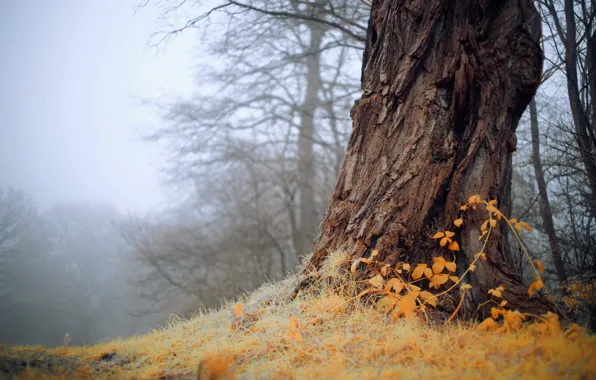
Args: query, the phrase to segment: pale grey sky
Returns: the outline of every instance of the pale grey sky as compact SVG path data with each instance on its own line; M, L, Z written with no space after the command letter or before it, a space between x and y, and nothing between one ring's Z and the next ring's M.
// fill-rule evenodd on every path
M152 109L140 106L135 97L152 98L188 95L193 89L193 59L192 48L196 43L191 33L182 34L158 50L147 46L151 34L158 29L156 8L145 8L134 14L135 0L5 0L0 3L0 44L3 50L0 56L0 187L12 186L29 192L44 206L60 201L100 201L113 203L121 210L149 211L159 208L167 202L161 189L159 171L164 159L155 146L137 140L142 127L155 126L159 121Z

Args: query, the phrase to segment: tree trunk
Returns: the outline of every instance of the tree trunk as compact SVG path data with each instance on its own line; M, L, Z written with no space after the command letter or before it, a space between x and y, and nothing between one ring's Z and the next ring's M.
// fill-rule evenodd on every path
M516 147L515 131L519 120L540 82L543 56L540 47L540 20L531 0L482 1L474 0L375 0L372 5L362 72L363 95L352 108L353 129L347 152L323 225L323 231L308 269L318 269L330 251L346 251L355 259L369 256L373 249L380 250L377 259L394 264L403 260L412 264L430 263L432 257L441 256L451 259L451 254L430 238L436 231L454 228L452 222L460 215L459 206L467 202L469 196L477 194L486 199L496 199L501 210L507 215L511 207L512 154ZM507 244L506 227L500 227L489 240L486 257L467 280L473 287L463 307L464 312L473 312L479 304L487 299L487 290L502 284L505 288L504 296L512 308L537 312L549 310L551 305L541 297L529 297L521 277L514 271ZM469 210L464 224L456 236L462 250L457 254L458 270L463 270L482 246L478 240L479 228L485 216ZM360 278L369 278L377 269L361 264L357 272ZM453 309L452 305L444 305L445 310Z
M318 218L315 200L315 183L316 177L314 147L314 135L315 131L314 114L319 104L318 92L321 87L320 70L320 52L321 44L325 31L319 24L311 23L309 27L311 36L306 58L306 92L304 102L300 114L301 121L299 135L298 181L300 202L300 226L298 232L299 236L294 238L297 255L303 255L312 250L313 241L315 237Z
M531 134L532 138L532 159L540 197L540 212L544 229L548 237L550 247L558 279L561 285L561 291L565 294L565 289L563 286L567 280L567 276L562 258L560 247L556 235L550 203L540 155L540 142L538 120L536 105L534 98L530 103Z
M585 167L588 184L590 189L590 193L587 198L592 215L596 217L596 152L593 152L591 140L589 134L590 127L588 114L582 105L577 71L578 57L576 38L576 21L573 0L565 0L565 19L567 32L565 42L565 68L567 79L567 86L569 99L581 161ZM593 41L589 37L587 49L589 53L589 58L585 65L590 68L595 67L592 62L594 50ZM589 89L592 90L595 86L589 83Z

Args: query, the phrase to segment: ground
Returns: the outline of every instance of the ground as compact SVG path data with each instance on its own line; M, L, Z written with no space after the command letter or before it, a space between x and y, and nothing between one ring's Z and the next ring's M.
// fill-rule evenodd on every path
M587 379L596 378L596 338L582 329L562 329L555 316L538 324L528 323L515 331L480 331L477 323L449 322L425 322L423 318L395 319L375 307L351 298L349 292L334 286L323 286L309 294L301 294L290 302L282 302L290 292L293 281L291 277L285 282L267 285L236 303L227 305L218 310L205 312L187 320L173 319L162 329L144 335L114 340L93 346L46 349L42 347L0 347L0 378L45 378L228 379L292 379L339 378L343 379L416 378L470 379L513 378L552 378ZM340 284L350 275L335 273L327 284Z

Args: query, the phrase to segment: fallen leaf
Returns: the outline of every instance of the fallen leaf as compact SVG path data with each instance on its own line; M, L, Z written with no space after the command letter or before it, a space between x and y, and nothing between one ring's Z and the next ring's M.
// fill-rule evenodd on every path
M384 284L384 280L382 276L379 274L367 281L374 287L378 289L382 289Z
M233 312L236 317L241 317L243 313L243 305L240 303L236 303L234 307Z

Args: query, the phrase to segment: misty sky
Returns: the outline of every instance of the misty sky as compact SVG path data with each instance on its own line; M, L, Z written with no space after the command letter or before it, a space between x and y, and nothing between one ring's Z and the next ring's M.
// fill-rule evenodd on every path
M12 186L30 192L43 207L57 201L100 201L113 203L121 210L152 210L166 203L160 184L159 170L164 160L157 147L139 140L140 132L145 128L157 125L159 121L153 109L139 105L139 97L155 99L159 97L183 96L193 90L192 34L183 34L159 49L147 46L151 35L158 29L156 8L145 8L134 14L135 0L8 0L0 2L0 45L3 49L0 61L0 187Z

